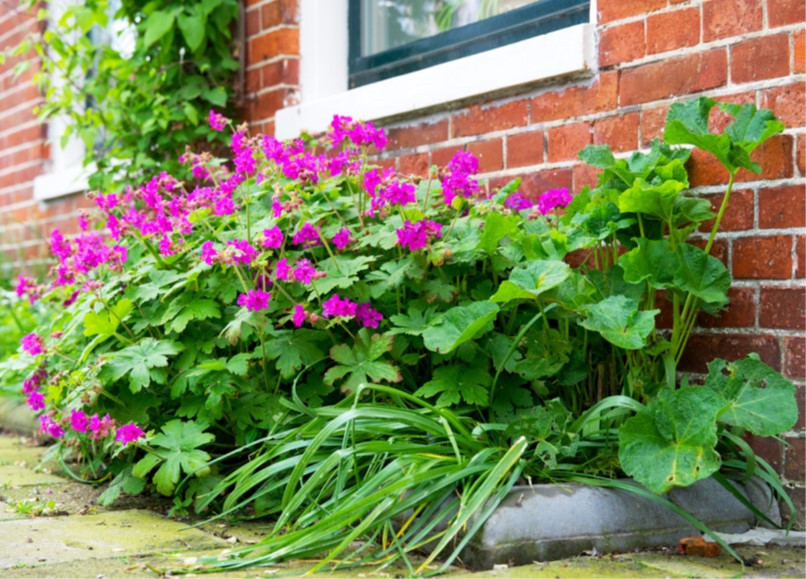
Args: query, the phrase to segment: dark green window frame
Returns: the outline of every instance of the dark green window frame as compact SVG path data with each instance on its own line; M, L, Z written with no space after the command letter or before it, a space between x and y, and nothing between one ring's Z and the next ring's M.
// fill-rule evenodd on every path
M567 27L589 22L590 0L543 0L511 11L372 55L362 56L360 52L361 34L361 15L360 0L349 0L349 87L353 88L404 74L467 56L483 52Z

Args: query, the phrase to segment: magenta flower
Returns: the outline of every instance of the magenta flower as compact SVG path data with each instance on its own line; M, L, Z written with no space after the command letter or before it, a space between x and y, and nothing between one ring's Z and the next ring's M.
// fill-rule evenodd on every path
M218 258L218 252L215 250L213 242L207 240L202 246L202 258L204 262L208 265L214 265Z
M71 413L70 419L71 427L74 431L83 433L88 431L89 425L89 420L83 410L77 410L73 409Z
M531 209L533 207L533 203L528 199L522 196L519 192L515 192L508 197L505 202L505 206L512 209L518 211Z
M144 431L139 427L132 423L128 423L117 428L115 439L117 442L121 442L125 446L129 443L135 441L144 436Z
M272 208L273 218L277 219L282 216L283 210L283 206L276 198L272 198Z
M321 243L319 229L309 223L305 223L293 237L292 241L294 245L301 245L307 248L322 244Z
M294 326L298 328L302 326L305 321L306 317L306 313L303 306L299 304L296 304L294 310L292 321Z
M295 265L292 272L294 279L306 285L310 284L312 280L317 272L311 263L308 259L300 259Z
M35 333L31 333L21 338L21 345L23 350L32 356L36 356L45 352L44 344L42 338Z
M284 281L288 281L290 272L290 267L287 262L287 258L282 258L276 262L275 269L275 279Z
M472 176L478 172L478 159L470 153L462 151L458 151L447 165L447 172L442 182L443 193L446 204L450 205L456 196L460 196L466 198L471 196L479 191L478 183Z
M52 416L52 412L42 415L39 417L40 423L40 431L53 437L58 438L64 436L64 431L60 424L54 421Z
M28 397L27 402L29 406L33 411L37 411L41 410L45 408L45 402L44 397L41 393L37 391L32 391Z
M16 295L21 298L25 295L27 295L30 303L33 304L40 298L43 290L33 279L19 275L18 278L18 282L15 288Z
M379 189L377 196L384 201L390 204L407 205L405 204L416 202L416 198L415 194L416 188L413 184L396 181L391 181Z
M323 303L323 316L327 318L334 316L349 317L355 316L357 308L357 304L345 298L341 298L335 293L332 297Z
M254 289L238 296L237 304L243 307L250 311L260 311L268 308L268 303L271 296L270 293L262 290Z
M398 244L402 247L407 248L411 251L415 251L423 248L429 243L431 239L441 237L442 224L429 220L424 220L414 223L406 220L403 227L396 230L396 234L398 238Z
M222 216L227 215L231 215L235 212L235 207L233 202L231 198L227 196L223 196L215 201L214 207L213 211L215 215Z
M350 231L347 227L342 227L336 234L332 239L333 244L340 250L344 250L348 245L354 241L351 236Z
M367 145L373 145L380 150L386 146L387 140L383 129L376 129L372 122L362 123L355 121L350 116L343 116L335 115L331 123L329 135L333 148L338 147L345 139L349 139L353 144L358 146Z
M256 162L252 154L252 151L245 134L240 132L233 133L231 144L234 155L233 160L236 169L239 173L248 174L254 173L256 166Z
M263 247L269 249L279 249L282 245L284 240L284 236L278 225L264 231L264 240L262 244Z
M357 322L365 327L378 328L379 323L383 320L383 315L377 310L371 307L370 303L362 303L357 306L355 317Z
M551 211L559 207L565 208L571 201L572 197L567 188L560 188L547 191L540 195L537 206L538 206L538 210L542 215L546 215Z
M227 242L227 246L235 248L235 252L232 257L233 261L247 265L252 263L259 253L255 248L250 245L248 241L236 239Z
M219 113L217 113L211 108L208 115L208 122L211 129L217 131L223 131L226 125L227 120L224 116Z
M175 251L173 250L173 246L171 238L167 235L163 235L158 246L161 254L166 257L169 257L175 255Z
M29 395L33 392L37 391L42 382L47 378L47 372L43 369L39 369L33 374L28 378L24 380L23 385L22 391L25 395Z
M116 421L109 416L108 412L103 418L99 418L97 413L90 417L89 427L92 433L91 438L98 440L107 436L111 433L113 428L115 427Z

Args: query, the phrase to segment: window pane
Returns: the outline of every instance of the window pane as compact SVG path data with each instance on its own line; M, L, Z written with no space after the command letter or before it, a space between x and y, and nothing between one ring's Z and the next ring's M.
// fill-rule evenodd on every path
M361 56L368 56L492 17L536 2L532 0L361 0Z

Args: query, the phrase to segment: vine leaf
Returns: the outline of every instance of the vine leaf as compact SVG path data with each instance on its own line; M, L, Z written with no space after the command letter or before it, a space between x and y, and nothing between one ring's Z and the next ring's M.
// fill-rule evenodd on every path
M585 328L599 333L608 341L617 346L626 349L636 350L646 346L646 339L655 326L654 318L661 310L638 311L638 302L619 295L613 295L595 304L589 305L583 308L588 314L587 318L579 323Z
M429 350L443 354L449 353L460 345L481 335L492 329L492 322L496 317L500 308L495 304L488 302L474 302L467 305L453 307L438 318L422 334L425 345Z
M184 346L176 342L163 340L158 342L152 338L143 338L139 343L129 346L109 355L110 360L104 369L107 378L113 382L127 375L129 376L129 386L132 392L138 392L143 388L149 386L152 380L160 383L164 382L165 376L161 369L168 365L168 357L174 356L183 350Z
M433 378L416 391L413 395L423 397L431 397L439 395L435 404L438 408L456 405L463 401L468 404L480 406L486 406L488 402L489 388L491 381L490 373L483 368L452 365L437 368L433 374Z

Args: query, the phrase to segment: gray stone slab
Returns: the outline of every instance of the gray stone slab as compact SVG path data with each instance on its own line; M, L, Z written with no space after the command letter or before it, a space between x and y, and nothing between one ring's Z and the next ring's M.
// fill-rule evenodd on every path
M64 484L68 481L63 478L50 474L42 472L36 472L25 467L12 464L0 465L0 488L5 485L16 487L39 485L55 485Z
M681 537L700 534L698 530L685 519L663 505L624 491L574 484L559 485L539 485L515 487L489 519L462 554L463 561L475 569L490 569L495 564L514 563L518 565L570 557L595 548L600 553L625 552L640 548L675 545ZM675 489L666 495L669 500L688 511L715 531L738 533L744 532L757 523L754 514L713 479L706 479L686 488ZM779 517L776 504L764 497L761 487L753 485L754 502L761 511L767 510L774 520Z
M150 511L134 510L101 513L96 515L59 517L44 517L22 520L9 520L0 522L0 569L48 563L161 553L165 554L172 551L230 547L227 542L196 529L189 529L185 524L167 519Z
M30 435L36 432L38 426L35 414L31 411L23 401L4 398L0 398L0 428L21 434Z

